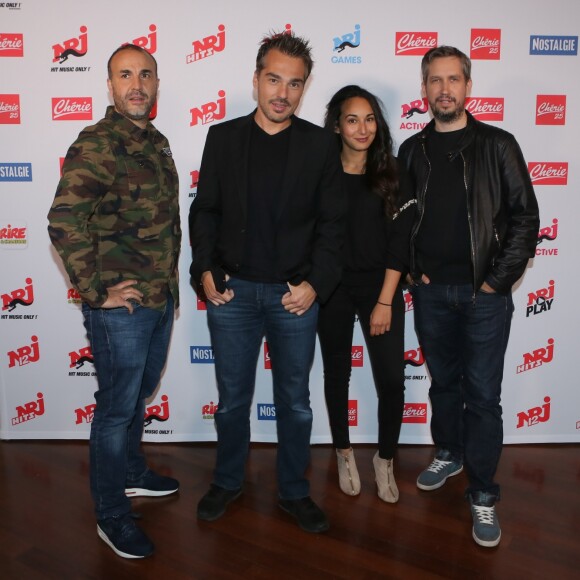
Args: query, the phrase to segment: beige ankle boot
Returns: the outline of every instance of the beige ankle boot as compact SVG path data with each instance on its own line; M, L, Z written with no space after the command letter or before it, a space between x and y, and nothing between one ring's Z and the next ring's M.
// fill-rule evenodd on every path
M399 498L399 492L395 481L393 469L393 459L388 460L380 458L378 451L377 451L373 459L373 464L375 469L376 481L378 488L378 496L384 501L390 503L396 503Z
M361 487L360 478L355 461L353 448L349 452L345 457L338 448L336 452L338 464L339 484L341 490L348 495L355 496L360 493Z

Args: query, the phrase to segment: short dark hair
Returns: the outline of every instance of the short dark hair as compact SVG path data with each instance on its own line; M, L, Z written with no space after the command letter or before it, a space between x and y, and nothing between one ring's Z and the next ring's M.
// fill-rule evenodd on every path
M275 49L279 51L283 54L295 58L302 58L306 69L306 80L310 74L313 67L313 63L309 41L302 37L298 37L291 31L286 31L282 33L272 33L262 39L256 58L256 73L259 73L265 66L264 59L269 51Z
M111 79L112 75L111 64L113 58L120 52L127 50L132 50L143 53L149 56L153 60L155 67L155 74L157 77L157 62L153 55L141 47L133 44L126 44L117 48L111 55L107 63L108 78Z
M455 47L444 45L442 45L431 49L423 56L421 64L422 80L426 84L429 71L429 66L435 59L445 57L456 57L460 59L465 79L466 82L471 80L471 59L464 53Z

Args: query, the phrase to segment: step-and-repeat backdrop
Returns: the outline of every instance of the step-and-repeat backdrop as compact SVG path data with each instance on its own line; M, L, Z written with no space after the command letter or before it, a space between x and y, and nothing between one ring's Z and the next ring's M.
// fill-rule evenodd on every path
M218 400L205 309L189 285L190 248L187 242L187 214L196 189L200 161L208 126L253 111L252 77L259 39L270 31L292 30L311 40L315 65L298 115L320 124L330 95L345 84L359 84L377 94L385 104L388 120L397 144L425 126L430 117L420 92L420 60L425 51L438 44L454 44L473 60L473 92L468 107L475 117L514 133L522 147L540 204L541 225L536 254L514 292L515 312L505 364L503 402L506 442L580 442L580 395L577 372L580 316L576 305L580 204L578 136L580 129L580 64L578 53L580 6L576 0L491 0L443 8L428 1L344 0L314 2L307 0L271 5L259 1L141 0L138 5L118 1L24 0L0 3L0 438L87 439L94 407L95 373L77 296L48 240L46 215L55 192L63 156L82 128L101 119L109 102L106 85L106 61L115 48L129 41L143 47L158 59L161 86L155 125L169 137L180 177L180 201L185 233L180 265L182 304L175 324L167 367L156 395L147 405L146 441L210 441L215 439L213 416ZM406 403L401 443L430 443L429 373L413 328L413 302L406 293ZM376 398L364 341L357 324L353 346L350 413L352 442L376 442ZM253 441L275 441L275 414L266 344L259 361L252 415ZM314 414L313 443L330 442L323 392L322 363L318 352L310 378Z

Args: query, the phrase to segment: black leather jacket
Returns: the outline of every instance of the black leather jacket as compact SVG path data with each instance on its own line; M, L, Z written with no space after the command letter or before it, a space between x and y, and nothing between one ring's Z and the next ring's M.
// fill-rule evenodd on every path
M457 150L450 154L452 159L459 155L463 161L469 225L474 291L478 290L485 280L498 293L508 293L513 285L522 275L526 267L528 259L534 256L539 226L539 211L529 173L520 148L513 135L501 129L478 121L467 112L468 120L467 127ZM411 233L411 253L410 268L413 279L419 281L422 273L417 261L414 241L420 228L425 206L425 199L431 167L426 152L426 140L435 127L433 119L422 131L406 140L400 147L398 155L409 171L417 199L417 217Z

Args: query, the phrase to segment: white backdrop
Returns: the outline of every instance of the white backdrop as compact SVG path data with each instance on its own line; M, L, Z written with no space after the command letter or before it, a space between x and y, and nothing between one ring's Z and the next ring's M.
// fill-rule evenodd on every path
M115 1L27 0L0 4L0 439L88 438L96 381L78 302L46 232L46 215L54 195L63 156L82 128L101 119L109 102L106 87L106 61L118 45L132 41L152 52L158 61L161 85L156 126L169 137L180 177L180 200L185 232L180 267L182 305L175 324L167 367L155 398L149 402L146 441L200 441L216 439L213 421L217 395L205 312L188 283L190 251L187 241L187 215L193 196L208 125L251 112L255 105L251 84L258 42L264 34L289 28L311 40L315 65L298 115L321 124L326 102L341 85L358 83L383 99L397 146L430 119L420 95L420 56L434 44L454 44L473 58L473 89L470 109L475 115L515 134L527 159L540 205L542 230L537 254L514 292L515 312L505 366L503 400L506 443L580 441L580 400L574 353L580 338L574 288L578 275L580 159L578 153L580 70L578 55L580 4L575 0L488 0L483 3L466 3L444 10L425 0L404 3L389 0L331 1L296 0L272 8L259 1L142 0L137 5ZM406 407L401 443L429 443L428 375L413 328L412 302L408 303L406 340ZM353 352L351 432L353 442L376 442L376 399L362 335L357 324ZM265 353L260 362L252 416L253 441L276 441L270 376ZM318 351L310 379L314 414L313 443L330 442L322 384L322 366Z

